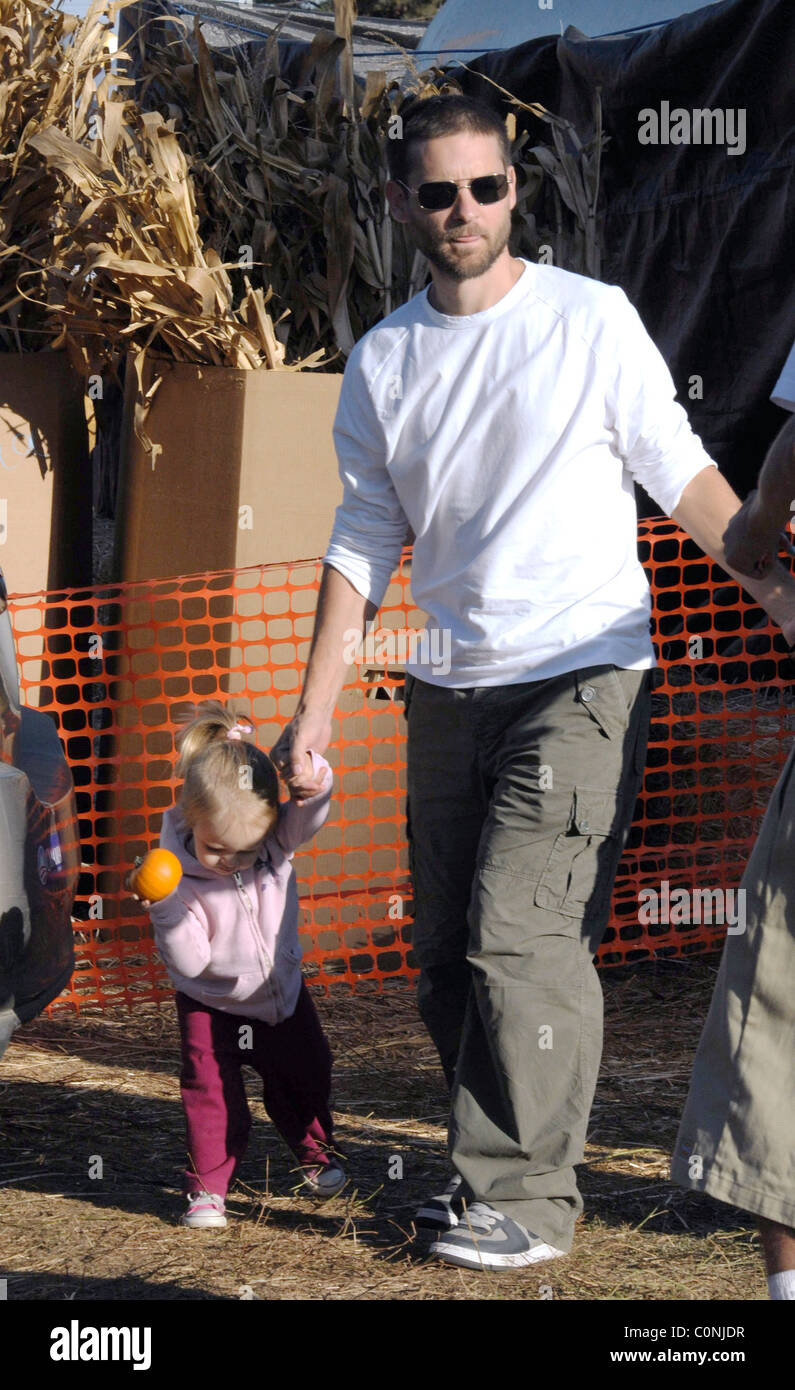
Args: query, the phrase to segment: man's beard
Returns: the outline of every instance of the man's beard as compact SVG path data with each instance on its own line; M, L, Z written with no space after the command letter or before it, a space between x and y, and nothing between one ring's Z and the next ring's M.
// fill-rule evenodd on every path
M448 247L449 239L467 234L467 228L456 228L452 232L437 234L424 227L412 225L411 230L416 246L426 257L431 264L454 280L462 281L480 276L487 272L501 254L508 243L511 231L511 220L509 214L504 223L491 234L492 240L488 240L488 234L482 233L483 242L477 254L470 254L465 258Z

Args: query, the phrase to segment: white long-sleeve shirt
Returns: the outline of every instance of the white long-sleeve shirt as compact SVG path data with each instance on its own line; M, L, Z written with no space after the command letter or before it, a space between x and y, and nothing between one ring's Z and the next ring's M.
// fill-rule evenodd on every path
M669 369L621 288L526 260L520 278L498 303L474 315L450 316L433 309L425 289L373 328L356 344L347 361L333 433L344 490L325 557L362 594L380 606L410 525L415 535L411 576L412 598L441 632L406 663L406 669L425 681L445 686L486 686L541 679L595 663L643 670L656 664L649 631L650 594L637 552L637 515L632 482L637 480L670 516L688 482L706 466L715 466L677 401Z

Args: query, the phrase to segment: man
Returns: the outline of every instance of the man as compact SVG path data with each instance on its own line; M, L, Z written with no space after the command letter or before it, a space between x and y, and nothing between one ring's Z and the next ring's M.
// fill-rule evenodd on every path
M775 787L740 888L745 892L745 933L727 936L715 990L698 1049L690 1089L677 1140L670 1176L676 1184L704 1192L757 1215L771 1299L795 1301L795 916L795 745ZM736 570L753 574L768 571L784 525L790 520L795 494L795 414L772 444L755 490L729 524L724 541L727 556Z
M472 1268L516 1268L569 1251L582 1202L575 1181L601 1055L602 999L592 960L605 928L616 867L631 820L645 760L652 666L648 586L638 559L634 478L721 563L723 530L740 503L690 429L665 365L621 289L510 256L508 242L516 189L504 125L487 106L459 95L415 103L403 116L403 135L390 146L389 206L430 261L432 284L363 336L347 362L334 432L345 490L327 551L312 645L297 713L272 752L283 768L292 760L296 791L313 793L298 764L307 748L326 749L337 697L346 675L343 651L352 628L361 633L378 608L410 526L413 533L413 598L444 636L445 668L420 654L407 664L408 834L415 907L413 945L420 968L418 1002L451 1088L450 1149L455 1175L449 1190L425 1204L417 1219L436 1228L433 1255ZM795 586L779 569L751 588L779 622L795 616Z

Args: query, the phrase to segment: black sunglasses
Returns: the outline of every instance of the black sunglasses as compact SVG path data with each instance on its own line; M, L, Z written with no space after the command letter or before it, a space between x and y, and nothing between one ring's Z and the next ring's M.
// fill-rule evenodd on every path
M503 199L507 194L509 183L506 174L475 177L473 180L425 182L414 189L400 180L395 180L409 192L416 194L421 209L434 211L450 209L456 201L459 189L468 187L476 201L483 205L493 204Z

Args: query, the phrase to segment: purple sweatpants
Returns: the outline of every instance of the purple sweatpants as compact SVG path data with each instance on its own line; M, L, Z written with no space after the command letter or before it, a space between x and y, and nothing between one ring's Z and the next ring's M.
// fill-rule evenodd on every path
M241 1071L243 1064L253 1067L263 1080L263 1101L268 1114L300 1164L328 1164L327 1150L332 1147L332 1121L330 1112L331 1052L307 987L303 982L294 1015L277 1025L216 1010L177 991L176 1000L182 1043L181 1092L185 1114L189 1163L183 1184L186 1194L203 1189L224 1197L249 1138L251 1119ZM240 1028L246 1024L252 1026L253 1044L249 1050L240 1047Z

